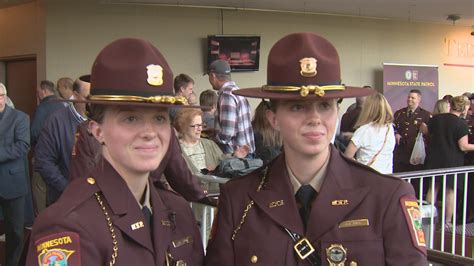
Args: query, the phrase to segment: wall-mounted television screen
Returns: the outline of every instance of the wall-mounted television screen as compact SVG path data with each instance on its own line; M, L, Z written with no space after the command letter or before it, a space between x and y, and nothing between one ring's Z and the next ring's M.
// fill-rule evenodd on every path
M214 61L220 59L228 61L231 67L232 71L255 71L259 70L260 42L260 36L247 36L225 35L210 35L208 38L208 67Z

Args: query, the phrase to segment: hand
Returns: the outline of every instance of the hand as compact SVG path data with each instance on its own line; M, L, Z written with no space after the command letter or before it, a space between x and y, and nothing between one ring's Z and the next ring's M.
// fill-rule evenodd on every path
M396 141L397 145L400 145L401 135L397 133L395 136L396 137Z
M249 146L248 145L244 145L242 146L238 146L235 150L233 156L239 158L243 158L247 156L250 150Z

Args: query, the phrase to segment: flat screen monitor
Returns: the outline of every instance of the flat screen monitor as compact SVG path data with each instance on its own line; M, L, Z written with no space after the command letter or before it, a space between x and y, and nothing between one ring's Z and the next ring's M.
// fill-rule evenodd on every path
M219 59L228 61L232 71L255 71L259 70L260 42L260 36L213 35L209 35L208 38L208 67L214 61Z

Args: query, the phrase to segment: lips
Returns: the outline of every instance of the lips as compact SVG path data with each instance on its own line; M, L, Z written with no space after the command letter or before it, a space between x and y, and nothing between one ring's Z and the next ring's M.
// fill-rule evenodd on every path
M135 147L136 150L140 152L147 153L154 153L158 151L158 146L156 145L141 145L143 146L139 146Z
M322 138L326 135L324 133L316 131L312 131L310 132L306 132L302 134L304 137L312 140L317 140Z

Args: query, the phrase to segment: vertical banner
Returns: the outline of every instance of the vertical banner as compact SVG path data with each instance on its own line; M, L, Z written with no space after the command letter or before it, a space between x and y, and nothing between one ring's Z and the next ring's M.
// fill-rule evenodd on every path
M420 90L422 95L420 106L431 113L438 98L438 66L430 65L412 65L398 64L384 63L383 68L383 93L390 104L394 112L407 106L406 100L410 90L415 89Z

